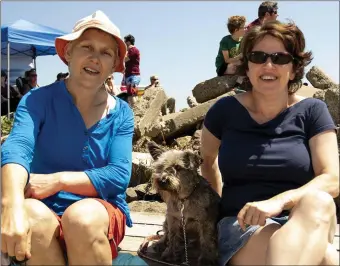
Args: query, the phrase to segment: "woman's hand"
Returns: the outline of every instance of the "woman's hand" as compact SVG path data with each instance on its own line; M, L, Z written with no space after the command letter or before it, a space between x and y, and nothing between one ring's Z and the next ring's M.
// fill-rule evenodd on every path
M246 225L257 225L264 226L267 218L273 217L279 214L283 211L284 207L284 202L279 199L271 199L257 202L248 203L242 208L237 217L240 227L244 230L246 229Z
M62 190L62 184L60 179L60 175L57 173L53 174L30 174L30 180L25 189L25 198L28 198L43 199L53 195Z
M6 206L2 205L1 218L1 251L11 257L15 256L18 261L22 261L31 257L31 233L30 226L26 212L24 206L20 204L17 205L10 204Z

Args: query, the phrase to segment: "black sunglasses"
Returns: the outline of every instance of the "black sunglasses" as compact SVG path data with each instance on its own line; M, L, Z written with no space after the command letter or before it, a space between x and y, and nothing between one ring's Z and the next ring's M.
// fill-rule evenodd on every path
M293 56L287 53L279 52L271 54L268 54L264 52L258 51L253 51L255 52L251 52L247 55L247 59L251 62L257 64L264 64L267 60L270 57L273 64L282 65L288 64L294 60Z

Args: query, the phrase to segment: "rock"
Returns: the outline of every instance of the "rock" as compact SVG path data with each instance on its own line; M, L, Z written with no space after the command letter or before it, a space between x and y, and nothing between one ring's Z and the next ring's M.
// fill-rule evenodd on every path
M188 149L190 147L190 143L192 139L192 137L190 136L186 136L182 137L175 139L172 145L173 146L177 146L177 148L181 150Z
M311 83L313 87L324 90L328 89L332 87L335 87L336 85L322 70L315 66L314 66L307 72L306 76L307 80Z
M187 102L190 108L196 107L198 104L196 100L193 96L188 96L187 98Z
M226 75L228 76L217 77L207 80L196 85L192 91L192 93L198 103L203 103L215 98L232 90L234 87L236 83L238 76L234 75Z
M220 98L228 96L235 95L235 92L231 91L214 99L204 103L180 113L171 114L172 116L163 117L163 119L165 126L162 131L165 138L167 139L172 137L181 136L188 132L192 131L191 135L196 129L196 125L202 121L210 107Z
M339 125L340 123L340 96L339 98L340 91L339 86L328 89L325 93L325 101L328 107L330 113L336 125Z
M161 132L163 124L161 115L160 117L159 115L154 122L148 130L146 130L145 135L147 137L154 138L158 136Z
M135 190L135 191L138 196L138 200L145 200L158 201L162 201L162 200L160 196L154 188L150 182L146 184L143 184L139 185L133 189Z
M158 116L166 99L165 93L163 89L159 87L152 87L146 90L144 95L136 102L133 108L134 113L135 117L135 133L134 138L138 139L143 136L144 136L145 132L149 129Z
M131 212L143 212L160 213L165 214L166 212L167 206L166 208L166 203L162 202L154 201L135 201L128 204L128 205Z
M148 153L133 152L132 155L132 170L131 179L129 185L129 187L134 187L138 185L146 183L150 180L152 173L151 164L153 160L150 154Z
M200 149L201 141L201 136L202 130L196 130L192 138L192 148L194 151L198 151L199 153Z
M126 194L126 202L129 203L133 201L134 201L138 200L138 196L134 188L129 187L128 189L127 187Z
M318 90L313 94L313 98L319 99L323 101L325 101L325 91L323 90Z
M146 146L147 144L150 140L150 138L146 136L144 136L142 137L136 141L134 142L133 147L133 152L137 152L148 153L147 146Z
M175 104L176 102L174 98L168 98L163 105L161 111L163 116L164 115L171 114L171 113L175 113Z

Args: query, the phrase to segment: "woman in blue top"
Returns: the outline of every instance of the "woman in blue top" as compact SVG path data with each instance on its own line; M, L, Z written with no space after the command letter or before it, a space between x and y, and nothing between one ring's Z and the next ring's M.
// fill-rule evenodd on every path
M303 34L297 26L291 23L285 24L275 21L254 28L245 35L241 45L241 51L244 57L239 74L247 76L248 91L235 96L220 99L207 113L202 134L201 150L203 158L202 173L211 183L213 188L221 195L221 218L218 224L218 240L221 265L336 265L339 261L338 253L332 243L336 225L335 206L333 198L339 195L339 161L335 126L325 103L317 99L300 97L295 93L301 86L305 66L312 60L311 53L305 51L305 40Z
M115 72L123 72L126 46L120 35L120 31L107 17L103 12L98 11L76 22L72 33L56 39L56 49L59 56L68 66L70 75L66 80L33 90L24 96L17 109L13 128L2 149L2 206L1 221L2 251L22 262L26 257L28 265L65 265L67 259L69 265L111 265L112 261L117 255L117 246L124 237L125 225L132 226L127 204L125 200L125 191L130 180L132 156L132 141L134 126L133 114L127 103L108 94L103 85L108 76Z

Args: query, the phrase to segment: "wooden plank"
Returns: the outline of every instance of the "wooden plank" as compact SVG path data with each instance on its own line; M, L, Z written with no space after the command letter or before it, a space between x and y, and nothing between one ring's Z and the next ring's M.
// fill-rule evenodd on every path
M127 236L142 237L146 237L152 235L154 235L158 232L156 231L162 230L163 227L159 225L141 224L134 224L133 227L129 228L130 227L126 227L125 235Z
M143 243L144 239L144 237L139 237L125 236L122 242L120 243L119 248L124 252L136 252L139 248L142 243Z
M163 214L146 213L142 212L131 212L131 218L133 222L133 224L147 224L162 225L165 219L165 215Z

